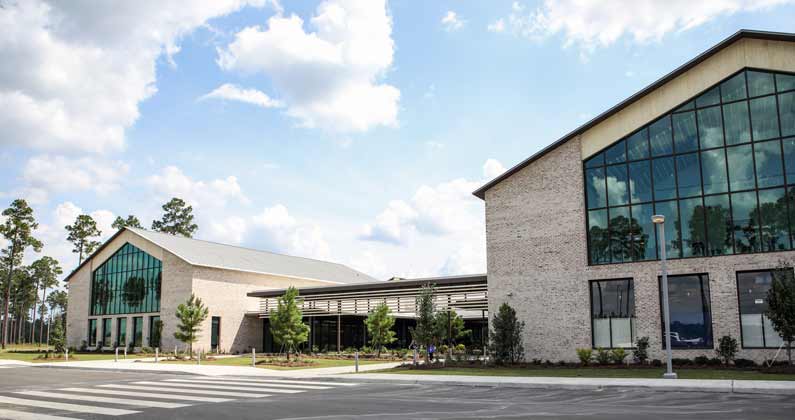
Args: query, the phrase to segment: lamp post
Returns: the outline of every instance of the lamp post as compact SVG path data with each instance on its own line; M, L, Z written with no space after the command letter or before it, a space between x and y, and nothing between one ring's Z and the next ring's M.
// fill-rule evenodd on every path
M668 292L668 284L666 262L666 254L664 228L665 217L662 215L652 215L652 222L658 226L658 232L660 247L661 270L662 276L663 307L664 321L664 334L666 346L667 371L662 377L668 379L677 379L677 374L672 371L672 354L671 345L670 322L670 314Z

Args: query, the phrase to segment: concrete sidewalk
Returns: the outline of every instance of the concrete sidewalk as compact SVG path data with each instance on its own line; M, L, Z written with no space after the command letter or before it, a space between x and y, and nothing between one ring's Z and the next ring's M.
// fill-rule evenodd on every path
M493 387L549 389L595 389L612 388L637 390L642 389L685 392L745 393L762 394L795 395L795 381L726 380L658 379L604 378L512 377L448 375L424 375L372 373L336 375L324 377L328 379L353 380L360 382L422 384L430 384Z

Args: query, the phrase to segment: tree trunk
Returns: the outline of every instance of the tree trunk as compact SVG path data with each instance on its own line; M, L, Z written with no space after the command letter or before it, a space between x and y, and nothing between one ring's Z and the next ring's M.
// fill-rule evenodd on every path
M39 345L40 348L41 346L43 336L44 320L44 311L41 311L40 318L41 316L40 324ZM46 301L47 289L46 286L43 290L42 305ZM48 326L48 332L49 330L49 324Z
M8 329L9 307L11 287L11 284L14 266L14 259L16 251L16 245L12 239L12 247L10 255L8 257L10 262L9 267L9 271L7 277L7 286L5 295L4 312L4 326L3 330L2 343L0 344L0 348L5 349L8 337Z
M30 343L33 344L35 337L35 329L36 313L38 302L38 297L39 297L38 293L39 279L36 279L34 288L35 292L35 296L33 306L32 322L30 336Z
M791 352L792 342L788 342L787 347L788 364L791 365L793 365L792 356Z

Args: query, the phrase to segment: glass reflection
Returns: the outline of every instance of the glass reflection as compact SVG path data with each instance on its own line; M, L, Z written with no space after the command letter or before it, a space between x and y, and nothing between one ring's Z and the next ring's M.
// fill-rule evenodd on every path
M683 349L690 348L712 348L713 344L709 284L707 275L668 276L668 286L671 341L671 347ZM662 299L662 290L660 289L660 299ZM662 289L661 278L659 282ZM666 340L663 339L663 347ZM666 330L662 327L661 332Z

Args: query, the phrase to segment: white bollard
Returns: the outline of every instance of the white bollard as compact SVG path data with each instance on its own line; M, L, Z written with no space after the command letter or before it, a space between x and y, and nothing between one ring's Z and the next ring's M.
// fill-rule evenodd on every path
M359 353L360 352L356 351L354 357L355 355L355 373L358 373L359 371Z
M201 355L201 349L197 354L197 365L200 365Z
M255 348L252 347L252 360L251 358L252 363L252 367L256 367L256 355Z
M159 355L159 347L156 347L155 350L155 363L158 363Z
M65 361L68 361L68 356L69 350L67 349L69 348L65 349Z
M114 362L118 362L119 349L117 346L115 349L115 355Z
M413 350L413 364L416 365L418 364L418 351L415 347Z
M178 350L177 345L175 345L174 350L174 356L176 360L178 357Z
M127 357L127 348L125 345L124 352L124 358L126 361Z

